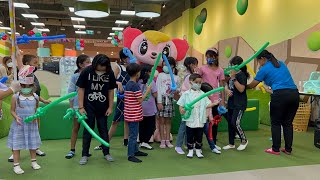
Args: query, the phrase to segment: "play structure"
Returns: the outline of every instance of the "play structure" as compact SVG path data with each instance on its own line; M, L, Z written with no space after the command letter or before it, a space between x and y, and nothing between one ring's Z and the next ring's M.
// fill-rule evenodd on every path
M320 72L312 72L310 75L310 77L308 81L304 81L303 84L303 92L311 94L320 94Z

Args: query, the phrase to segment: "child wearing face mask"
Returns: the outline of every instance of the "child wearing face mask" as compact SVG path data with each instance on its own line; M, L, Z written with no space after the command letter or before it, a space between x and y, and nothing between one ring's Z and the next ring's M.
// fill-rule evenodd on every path
M31 161L31 167L35 170L42 168L37 164L36 157L36 150L41 144L37 120L29 123L24 122L23 120L28 117L34 115L39 104L39 97L36 93L35 95L34 75L30 74L22 77L20 73L19 80L22 88L19 93L15 94L12 98L11 105L11 113L14 118L14 120L11 125L9 134L8 139L7 145L13 152L13 160L14 158L13 167L13 171L17 174L23 174L24 172L21 168L19 163L20 157L20 150L27 149L30 151ZM27 66L19 72L29 71L27 69L34 67Z
M202 76L203 82L209 83L213 88L214 89L218 88L219 87L224 87L224 83L225 77L223 69L219 66L218 55L219 57L218 50L216 49L210 49L206 51L207 64L199 68L199 72L198 73ZM225 106L225 101L224 92L220 92L222 93L216 93L210 96L209 99L213 102L219 100L221 97L220 105ZM217 146L217 139L218 125L213 125L212 128L213 141L215 145L215 149L219 150L220 152L221 148L222 147ZM219 114L218 113L217 109L219 105L218 103L217 105L212 108L212 116L214 117Z
M5 84L9 86L13 79L12 66L13 68L13 66L12 62L11 57L7 56L5 57L4 57L2 61L2 65L0 67L0 79L4 77L8 77L8 79ZM2 100L0 100L0 120L1 120L3 115L2 110Z
M175 59L171 57L168 57L168 61L171 67L167 67L164 63L163 66L163 72L158 75L157 81L156 83L158 95L157 93L157 104L159 112L159 125L161 141L160 148L164 148L168 147L171 148L175 147L170 143L171 119L175 115L173 101L174 93L171 89L171 77L169 73L169 69L167 68L171 68L174 74L174 81L176 82L177 86L178 87L179 87L178 82L181 82L180 81L179 77L175 74L177 74L176 63Z
M187 155L188 158L192 158L194 153L194 146L195 148L197 158L203 158L202 152L201 147L202 149L202 140L203 128L207 120L207 116L206 109L215 106L220 102L217 101L211 102L208 97L206 97L194 104L193 108L191 112L191 116L187 119L181 119L186 122L187 142L187 146L189 151ZM180 98L177 103L179 105L179 109L181 114L185 114L186 112L184 106L203 94L205 93L200 89L202 80L201 76L198 74L191 74L189 79L191 86L190 90L184 92Z

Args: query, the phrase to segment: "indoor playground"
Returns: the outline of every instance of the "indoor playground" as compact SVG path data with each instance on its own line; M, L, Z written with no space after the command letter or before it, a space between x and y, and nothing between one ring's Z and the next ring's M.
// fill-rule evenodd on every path
M319 11L320 1L311 0L92 0L0 0L0 179L12 180L25 179L53 180L70 179L80 180L85 179L178 179L299 180L320 180L318 173L320 166L320 107L320 16Z

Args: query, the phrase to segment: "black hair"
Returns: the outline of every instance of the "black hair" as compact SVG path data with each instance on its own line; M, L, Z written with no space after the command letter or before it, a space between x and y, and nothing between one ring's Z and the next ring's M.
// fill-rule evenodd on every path
M191 74L195 73L194 72L191 68L190 65L194 64L198 64L198 62L197 58L193 57L187 57L184 61L184 65Z
M178 71L176 67L176 61L173 57L169 57L167 58L170 65L171 66L173 66L173 74L177 75L178 73ZM170 68L169 66L168 68Z
M201 90L206 93L207 92L211 91L212 89L213 91L213 88L209 83L205 82L204 81L201 85Z
M127 66L126 70L129 76L132 77L134 76L141 71L141 66L139 64L135 63L131 63Z
M210 49L206 51L205 55L210 57L214 57L216 59L215 64L217 66L219 66L219 59L218 61L219 57L219 54L217 49L215 47L214 49Z
M124 60L124 59L128 58L128 56L124 54L123 49L119 51L119 56L120 60ZM130 49L131 53L132 55L133 53Z
M22 61L23 65L28 65L34 58L38 58L36 56L28 54L27 54L23 56Z
M92 62L92 66L95 71L98 65L106 67L106 73L110 73L108 72L112 71L111 64L110 60L108 56L104 54L99 54L95 56Z
M153 66L147 64L143 64L141 67L141 72L140 77L139 79L143 80L143 83L141 84L146 84L148 82L149 78L150 77L148 73L151 72Z
M263 57L270 61L272 62L270 63L272 63L274 67L279 68L280 66L279 62L278 61L274 56L273 54L266 50L263 50L257 57L257 59L261 59Z
M89 56L85 55L81 55L79 56L78 56L76 61L77 69L74 73L76 73L80 72L81 66L80 68L80 64L83 64L88 58L89 60Z
M195 74L191 74L189 77L189 81L193 81L198 78L202 78L201 75L194 73Z
M243 60L240 56L236 56L234 57L230 60L230 64L235 65L240 65L243 61ZM240 69L246 76L248 80L250 76L250 75L247 70L247 66L245 66Z

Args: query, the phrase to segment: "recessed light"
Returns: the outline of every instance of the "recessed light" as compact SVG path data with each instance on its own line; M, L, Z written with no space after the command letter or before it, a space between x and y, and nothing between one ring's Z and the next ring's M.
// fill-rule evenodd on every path
M75 31L76 34L86 34L86 31Z
M115 31L121 31L125 28L119 27L113 27L112 30Z
M71 20L74 21L85 21L85 18L71 17Z
M11 30L11 28L9 27L0 27L0 29L5 30Z
M37 29L41 32L49 32L51 31L47 28L42 28L44 29Z
M85 25L73 25L74 28L85 29L86 28Z
M95 54L99 54L99 52L98 52Z
M130 22L128 21L118 20L117 19L115 23L118 24L128 24Z
M110 40L113 38L111 37L106 38L109 40Z
M37 26L45 26L45 24L43 23L35 22L31 22L32 25Z
M111 33L108 35L113 36L115 35L115 33Z
M22 14L23 17L28 18L40 18L35 14Z
M31 8L25 3L14 3L14 7L19 8Z
M0 24L2 24L2 21L0 21Z
M122 10L120 14L123 15L131 15L131 16L135 15L135 11L123 10Z
M74 12L74 7L69 7L69 11L72 12Z

